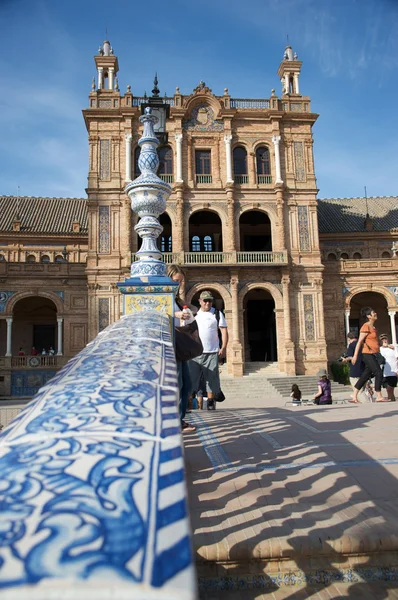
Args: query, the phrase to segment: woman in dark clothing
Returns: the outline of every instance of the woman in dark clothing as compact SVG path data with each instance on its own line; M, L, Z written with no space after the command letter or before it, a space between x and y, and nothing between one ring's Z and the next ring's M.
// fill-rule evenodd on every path
M331 383L327 375L327 371L325 369L321 369L317 375L319 377L318 386L318 391L316 395L315 393L314 400L314 404L321 405L328 405L332 404Z

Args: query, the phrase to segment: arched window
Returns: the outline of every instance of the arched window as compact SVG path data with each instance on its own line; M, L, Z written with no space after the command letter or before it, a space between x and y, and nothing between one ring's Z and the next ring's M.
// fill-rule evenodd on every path
M239 146L233 149L234 179L236 183L248 183L247 166L247 153L245 148Z
M199 236L193 236L191 242L191 251L194 252L200 252L201 248L200 247L200 240Z
M268 148L264 146L256 149L256 163L257 181L259 184L264 183L271 183L270 157Z
M164 252L172 252L172 240L171 236L162 236L161 239L161 251Z
M384 258L391 258L390 252L386 251L383 252L381 257Z
M343 259L349 259L349 257L348 253L343 252L342 254L341 252L340 258Z
M137 146L134 153L134 178L138 177L141 173L140 168L139 170L138 162L141 150L140 146Z
M26 262L29 263L35 263L36 261L36 257L33 255L28 255L26 258Z
M159 167L158 174L160 178L169 183L173 183L173 152L170 146L163 146L158 150L159 160L160 162Z
M213 250L213 242L211 236L207 235L208 236L204 236L203 241L203 248L205 252L212 252Z
M329 253L327 257L327 260L336 260L337 258L335 254L333 253Z
M48 255L44 255L40 257L42 258L40 259L42 263L49 263L50 261L50 257Z
M54 262L59 263L65 262L65 261L62 255L57 255L55 258Z
M353 259L356 260L360 260L362 257L361 253L357 252L356 251L353 255Z

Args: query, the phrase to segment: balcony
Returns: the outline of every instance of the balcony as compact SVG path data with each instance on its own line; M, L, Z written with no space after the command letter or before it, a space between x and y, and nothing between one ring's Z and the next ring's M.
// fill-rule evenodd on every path
M247 174L243 174L239 175L234 175L234 180L236 184L245 184L249 183L249 178Z
M196 183L199 184L211 184L212 182L212 175L208 175L196 174Z
M254 252L181 252L163 253L163 260L168 264L178 264L188 266L241 265L273 265L271 266L286 265L288 262L287 250L277 252L264 251ZM132 261L135 262L136 254L132 254Z
M160 179L161 179L165 182L171 184L174 182L174 176L171 174L159 174Z
M257 177L257 184L261 185L266 184L271 184L272 182L272 176L270 175L262 175L258 174Z

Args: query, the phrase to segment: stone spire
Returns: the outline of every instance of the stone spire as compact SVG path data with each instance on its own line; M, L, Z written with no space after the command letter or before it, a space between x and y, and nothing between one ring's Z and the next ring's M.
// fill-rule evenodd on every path
M95 57L95 61L97 69L97 89L100 91L117 91L117 80L116 76L119 69L117 57L114 54L113 49L109 41L105 40L98 50L98 53Z
M298 60L298 56L293 51L291 46L287 45L284 52L283 59L278 70L278 76L280 77L282 85L282 95L294 94L298 95L300 94L299 85L299 79L302 63Z

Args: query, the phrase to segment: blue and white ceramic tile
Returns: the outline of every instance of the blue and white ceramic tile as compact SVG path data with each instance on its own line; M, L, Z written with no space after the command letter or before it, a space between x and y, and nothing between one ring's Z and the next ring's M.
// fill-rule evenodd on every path
M36 591L41 600L58 597L53 591L62 588L64 598L81 598L75 591L84 589L84 598L89 598L87 590L96 588L94 598L156 598L158 589L163 597L193 599L196 591L187 514L183 453L177 405L177 376L168 318L158 313L131 314L105 330L49 382L0 436L0 592L9 598L33 600ZM60 584L67 581L67 591Z

